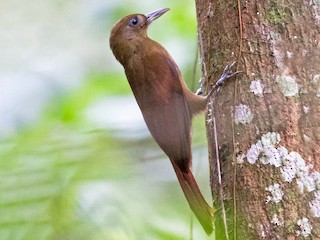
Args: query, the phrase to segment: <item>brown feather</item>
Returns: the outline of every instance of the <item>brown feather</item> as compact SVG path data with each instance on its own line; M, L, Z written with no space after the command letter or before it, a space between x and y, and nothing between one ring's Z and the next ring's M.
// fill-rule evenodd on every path
M147 37L147 28L150 23L148 17L141 14L136 14L127 16L118 22L114 27L111 33L110 42L110 46L115 56L124 67L127 78L144 118L150 132L154 139L169 158L173 166L181 186L191 208L208 235L212 232L212 217L213 209L206 202L202 195L190 169L192 159L191 146L191 121L193 115L206 109L207 99L196 95L190 91L183 80L179 69L174 61L169 54L161 45ZM153 12L152 18L156 20L158 12ZM167 9L161 9L158 14L163 14ZM133 19L138 20L136 25L131 24Z

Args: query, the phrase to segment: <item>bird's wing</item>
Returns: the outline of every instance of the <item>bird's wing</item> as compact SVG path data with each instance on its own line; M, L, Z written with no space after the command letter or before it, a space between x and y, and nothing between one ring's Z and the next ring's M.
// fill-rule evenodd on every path
M126 70L127 76L137 101L142 111L146 123L153 137L170 159L175 160L183 168L188 168L191 158L191 145L190 132L191 120L185 95L184 94L181 82L182 81L180 71L172 59L166 51L157 51L157 50L149 52L142 58L133 61L137 61L134 65L136 69Z

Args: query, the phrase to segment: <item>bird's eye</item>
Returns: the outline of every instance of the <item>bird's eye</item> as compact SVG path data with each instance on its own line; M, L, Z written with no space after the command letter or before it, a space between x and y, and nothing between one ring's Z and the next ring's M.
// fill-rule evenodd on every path
M138 21L139 20L135 17L136 18L132 18L129 23L130 23L131 26L133 26L137 25Z

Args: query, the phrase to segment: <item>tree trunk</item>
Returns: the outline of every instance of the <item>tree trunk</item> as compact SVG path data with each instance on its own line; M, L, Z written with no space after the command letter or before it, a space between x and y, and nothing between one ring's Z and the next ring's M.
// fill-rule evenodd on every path
M233 1L196 0L200 54L203 78L206 83L214 84L222 72L225 65L233 61L237 61L238 69L244 72L240 76L227 82L212 99L207 112L207 131L209 142L211 185L214 203L219 210L215 217L216 239L320 239L320 21L320 0L290 1L286 0L276 1L245 0ZM222 177L221 184L218 177Z

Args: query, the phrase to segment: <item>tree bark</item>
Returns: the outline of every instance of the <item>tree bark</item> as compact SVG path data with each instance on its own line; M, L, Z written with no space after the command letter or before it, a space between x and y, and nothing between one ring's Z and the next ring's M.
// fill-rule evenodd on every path
M248 0L230 1L196 0L200 54L203 79L206 83L214 84L222 72L225 65L237 60L238 69L244 72L234 80L228 81L212 99L209 105L207 115L207 130L209 146L211 185L214 204L220 209L215 216L216 239L320 239L320 4L319 0L270 1ZM222 177L220 185L218 176ZM224 212L227 216L224 222ZM220 166L216 162L219 158Z

